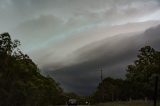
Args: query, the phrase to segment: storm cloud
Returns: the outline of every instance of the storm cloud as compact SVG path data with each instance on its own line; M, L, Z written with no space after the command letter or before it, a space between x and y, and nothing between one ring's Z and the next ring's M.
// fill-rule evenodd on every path
M100 75L99 71L100 67L104 69L104 77L111 76L124 78L126 65L132 63L136 58L137 51L144 45L150 45L159 50L159 41L160 17L160 0L87 0L0 0L0 33L9 32L14 39L19 39L22 45L20 48L31 57L41 70L41 73L51 75L56 81L60 82L65 91L73 91L83 95L89 94L94 91L100 80Z
M61 83L64 88L67 87L68 90L77 92L80 94L89 94L94 91L100 80L100 70L103 69L103 73L104 77L125 78L125 76L127 65L132 64L136 58L137 53L138 55L138 50L142 47L149 45L159 50L160 48L159 41L160 43L160 25L157 26L152 28L150 28L143 32L137 34L135 33L130 33L122 35L117 35L108 39L109 38L88 45L75 52L76 55L77 53L79 57L76 60L81 62L74 65L73 65L61 68L54 71L50 70L46 73L51 75ZM82 90L77 91L78 88ZM86 49L88 48L93 48L91 49ZM89 91L86 89L90 89ZM130 36L127 35L132 35ZM96 47L94 46L97 45Z

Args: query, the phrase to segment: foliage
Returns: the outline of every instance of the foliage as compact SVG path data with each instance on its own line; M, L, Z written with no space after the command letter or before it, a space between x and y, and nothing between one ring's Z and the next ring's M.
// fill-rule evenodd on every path
M28 55L22 53L18 47L21 43L17 40L12 41L10 36L8 33L4 33L0 35L0 105L3 106L44 106L48 105L61 104L65 101L62 100L63 95L63 91L62 90L56 82L51 78L42 76L39 72L39 70L35 63L30 59Z
M101 102L111 101L120 100L121 98L121 89L124 82L122 79L114 79L109 77L107 78L106 78L102 81L104 82L101 82L97 88L96 92L94 93L92 99L93 97L92 102L92 103Z
M159 74L160 76L160 53L159 51L155 51L154 49L149 46L146 46L142 48L139 51L138 58L134 63L133 65L129 65L127 69L128 74L126 75L128 80L136 81L145 82L149 82L152 77L155 74Z
M157 51L152 48L149 46L145 46L139 50L139 55L138 53L137 58L139 59L135 60L134 64L130 65L129 64L127 70L126 79L124 80L120 79L106 78L99 84L96 91L92 96L92 103L104 102L109 101L123 101L135 99L135 100L144 99L142 100L149 99L153 99L154 90L155 82L155 75L156 75L160 76L160 51ZM160 90L160 86L158 90L159 92ZM160 92L158 96L159 98L160 96Z
M160 75L160 52L155 50L149 46L145 46L139 50L139 54L137 55L138 59L134 62L134 64L128 66L127 71L127 76L126 74L127 79L131 84L132 82L132 88L133 86L136 90L135 96L138 97L144 98L146 97L152 99L154 92L154 85L155 75Z

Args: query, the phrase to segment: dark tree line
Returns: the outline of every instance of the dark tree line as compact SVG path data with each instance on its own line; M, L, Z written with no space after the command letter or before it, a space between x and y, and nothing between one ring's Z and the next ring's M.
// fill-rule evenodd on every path
M152 100L154 96L155 75L160 75L160 51L155 50L149 46L144 47L139 50L139 54L137 56L137 60L135 60L133 64L127 66L127 70L126 79L114 79L109 77L104 79L98 86L96 91L89 97L81 97L73 93L64 93L62 89L60 88L59 84L55 82L52 78L43 76L40 73L40 71L35 63L30 59L28 55L24 54L18 47L20 46L20 42L17 40L12 41L11 37L8 33L0 34L0 106L39 106L56 105L65 104L69 98L76 98L80 104L84 104L86 100L92 103L104 102L109 101L126 101L132 99L147 99ZM160 89L160 83L158 86L158 92ZM160 98L160 91L158 96Z
M13 41L8 33L2 33L4 34L0 34L0 106L41 106L58 105L62 105L66 104L69 99L73 98L77 99L79 105L80 104L85 104L86 100L89 98L80 96L74 93L67 93L63 92L63 90L59 85L59 84L55 82L52 78L43 76L40 73L40 71L35 63L30 59L28 55L24 54L18 47L20 46L20 41L16 40Z
M42 76L39 72L39 70L35 63L30 59L28 55L22 53L18 47L21 43L17 40L12 41L10 35L7 33L2 33L4 34L0 34L0 106L43 106L59 104L64 104L65 102L65 98L63 94L63 91L55 81L51 78Z
M153 100L154 98L155 80L155 76L159 76L160 78L160 51L157 51L149 46L145 46L139 50L139 55L138 53L137 58L132 65L128 65L127 70L126 79L121 79L105 78L98 86L96 92L93 93L91 101L94 103L110 101L125 101L133 99L136 100ZM157 94L160 100L160 85L159 83L158 88L159 93Z

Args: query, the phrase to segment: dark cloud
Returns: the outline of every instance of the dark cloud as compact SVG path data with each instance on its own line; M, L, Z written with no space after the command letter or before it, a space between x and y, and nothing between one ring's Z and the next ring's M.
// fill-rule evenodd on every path
M95 88L99 81L99 70L98 66L99 64L103 67L105 76L124 77L125 69L126 65L130 63L135 59L137 51L139 48L146 44L152 45L158 48L159 36L153 36L159 34L158 29L160 27L148 29L144 34L129 33L130 32L138 32L143 30L158 23L159 22L149 23L147 21L159 20L160 19L159 15L160 11L159 0L89 0L0 0L0 32L8 31L18 39L22 42L22 47L25 52L31 56L35 62L46 70L52 70L57 69L53 72L45 71L44 72L51 74L56 80L60 82L65 89L69 91L73 91L77 92L81 94L88 94ZM147 24L141 25L134 22L143 22ZM123 25L128 23L135 23L135 25ZM124 35L124 33L128 33L133 36ZM97 41L103 38L108 38L103 40ZM120 35L115 36L117 33ZM90 92L86 90L88 88Z
M118 78L124 78L125 74L125 70L127 67L127 65L133 63L133 62L136 58L137 53L140 48L146 45L150 45L157 49L160 49L159 43L160 41L160 36L159 38L160 32L160 24L159 26L151 28L140 34L132 34L135 36L119 35L118 35L109 39L105 39L101 41L91 44L82 48L76 52L74 53L79 53L79 51L83 51L83 50L88 48L92 48L94 49L89 49L89 51L81 52L77 61L82 59L86 60L78 64L65 67L64 67L55 71L45 71L52 76L58 81L61 83L62 87L66 88L67 91L74 91L82 95L91 93L95 88L100 80L100 74L99 69L100 71L99 64L102 69L103 69L104 77L110 76ZM99 45L97 46L95 48L95 45Z

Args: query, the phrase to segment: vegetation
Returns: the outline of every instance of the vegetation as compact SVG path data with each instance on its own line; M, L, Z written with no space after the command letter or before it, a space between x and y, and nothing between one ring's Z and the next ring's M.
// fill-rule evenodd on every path
M39 70L35 63L30 59L28 55L22 53L18 47L21 43L17 40L12 41L10 36L8 33L4 33L0 35L0 106L44 106L58 104L62 104L65 102L63 98L64 98L62 89L59 86L52 78L42 76L39 72Z
M137 99L135 98L146 98L151 99L153 98L155 81L155 75L160 75L160 51L156 51L152 48L149 46L145 46L147 47L142 48L139 50L140 52L137 56L138 58L134 63L133 65L129 65L127 71L128 72L126 76L127 76L127 78L128 82L132 83L132 88L136 89L136 91L134 95L130 97Z
M139 54L137 55L138 59L136 60L135 60L134 64L130 65L129 64L127 70L126 79L124 80L120 79L106 78L98 85L96 92L92 95L92 100L91 98L92 103L97 103L111 101L120 101L139 100L151 100L155 97L154 96L155 76L160 76L160 51L157 51L152 48L149 46L145 46L139 50ZM158 97L160 97L160 93L158 95ZM159 91L160 91L160 86L158 90Z
M127 101L123 101L119 102L112 102L102 103L95 105L92 106L153 106L153 105L152 101L146 101L148 102L140 101L131 101L133 102ZM157 106L160 106L160 104L159 102Z
M11 37L8 33L0 34L0 106L39 106L58 105L65 104L69 98L74 98L78 100L79 104L85 104L86 100L92 103L98 103L111 101L120 101L143 100L148 100L148 101L153 99L155 80L155 76L160 75L160 51L155 50L149 46L146 46L140 49L134 64L128 65L127 70L126 79L114 79L109 77L104 79L98 86L96 91L89 97L83 97L79 96L74 93L64 93L62 89L59 86L52 78L43 76L38 72L40 71L34 62L30 59L28 55L22 53L18 47L20 46L20 42L17 40L12 41ZM131 102L115 102L121 106L123 103L123 106L128 106L128 104L132 106ZM110 106L114 105L114 103L109 103L105 104L105 106L109 105ZM144 104L140 102L139 103L143 106ZM160 86L157 90L160 91ZM160 92L157 96L160 97ZM136 102L133 103L138 106Z

